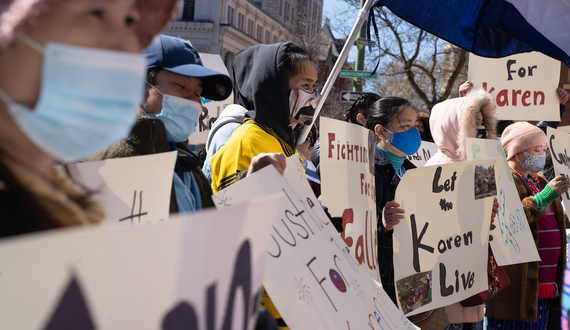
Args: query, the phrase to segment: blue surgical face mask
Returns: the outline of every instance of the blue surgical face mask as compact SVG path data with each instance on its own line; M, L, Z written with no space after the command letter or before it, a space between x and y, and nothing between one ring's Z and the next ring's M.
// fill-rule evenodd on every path
M202 107L200 103L190 100L170 95L164 94L155 87L149 84L154 89L163 96L162 101L162 111L158 114L147 114L148 116L158 118L164 123L168 141L177 142L182 142L186 140L190 134L194 132L201 112L202 112Z
M407 155L412 155L416 153L419 149L421 145L421 137L419 132L416 127L412 127L411 129L406 131L394 133L385 128L385 130L392 134L391 140L389 143L394 147L402 152Z
M122 139L129 133L136 119L136 110L143 97L146 66L145 58L141 55L122 52L96 49L48 42L45 47L25 36L22 39L27 45L43 54L43 62L40 94L34 109L15 103L7 93L0 88L0 99L6 104L13 119L26 136L38 147L59 161L65 163L82 159L113 144Z
M546 152L540 155L534 156L525 151L523 151L523 153L525 157L525 161L521 162L517 157L515 157L517 162L521 167L523 170L531 172L539 172L544 168L546 156Z

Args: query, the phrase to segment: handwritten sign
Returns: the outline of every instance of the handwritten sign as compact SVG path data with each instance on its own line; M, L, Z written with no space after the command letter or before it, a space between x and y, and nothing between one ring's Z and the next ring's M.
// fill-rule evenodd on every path
M380 282L380 278L377 257L377 237L376 232L377 224L375 194L374 159L378 137L371 131L361 126L324 117L320 117L320 130L321 152L320 163L322 195L322 203L329 208L331 215L337 217L342 216L344 231L341 236L352 252L357 261L362 264L370 276Z
M497 182L499 209L495 222L496 227L491 233L495 238L490 243L496 262L501 266L527 262L540 261L540 258L518 193L511 174L503 148L500 142L495 140L466 138L467 160L478 160L496 158L501 158L496 170L498 175Z
M93 197L105 206L107 214L107 220L106 225L115 225L130 226L161 222L169 220L169 211L171 190L173 179L173 172L177 151L158 154L96 161L75 164L73 169L77 171L77 178L84 185L95 192Z
M268 217L273 218L283 199L282 194L219 211L213 210L186 216L155 225L119 228L89 227L43 232L0 241L0 328L5 329L163 329L253 329L257 315L257 303L260 295L271 223L263 220Z
M548 144L552 158L552 162L554 167L555 176L562 175L570 178L570 159L567 150L570 145L570 134L564 132L550 127L548 127L547 132ZM567 192L561 195L563 205L566 210L570 210L570 193Z
M560 73L560 62L538 52L517 54L497 59L485 58L470 54L468 76L470 81L474 84L474 88L482 88L494 96L497 107L496 115L498 120L541 120L560 121L559 102L556 92L558 85Z
M331 223L314 196L296 156L288 158L285 176L281 177L273 167L267 167L217 193L213 196L216 206L222 208L251 198L281 191L286 195L285 201L274 220L267 252L269 256L266 272L263 284L276 307L290 329L384 329L417 329L397 309L379 283L373 280L358 263Z
M431 157L437 153L438 149L437 144L430 142L422 141L419 150L415 154L407 156L408 160L413 163L417 167L423 167Z
M488 289L487 276L488 236L492 210L493 198L497 193L495 174L499 159L481 161L463 162L432 166L409 170L403 177L396 191L395 201L400 204L405 211L405 219L395 228L393 237L395 282L399 305L406 315L412 315L455 303Z
M195 132L190 135L188 139L189 144L205 144L207 140L208 134L212 126L226 106L233 104L234 96L233 98L233 91L228 98L222 101L215 101L203 98L202 99L202 112L200 115ZM205 67L227 75L229 75L228 71L220 55L200 53L200 57Z

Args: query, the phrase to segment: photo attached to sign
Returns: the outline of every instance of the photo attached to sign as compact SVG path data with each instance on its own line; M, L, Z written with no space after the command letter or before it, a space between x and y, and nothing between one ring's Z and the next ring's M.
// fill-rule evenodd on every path
M398 297L403 312L406 314L418 308L426 305L432 302L432 271L428 271L426 272L418 273L402 279L398 280L396 284L397 288Z
M475 168L474 180L475 186L475 200L479 199L498 195L497 194L497 189L495 177L495 161L489 161L488 163L484 163L480 165L476 165Z

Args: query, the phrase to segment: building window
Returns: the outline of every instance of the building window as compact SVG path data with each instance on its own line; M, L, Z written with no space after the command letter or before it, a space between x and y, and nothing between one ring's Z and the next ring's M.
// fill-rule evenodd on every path
M293 24L295 19L294 13L294 9L296 8L292 7L291 10L291 19Z
M257 28L257 38L260 42L262 40L263 30L262 26L258 25Z
M192 21L194 20L195 0L185 0L183 5L182 20L185 21Z
M271 42L271 35L270 31L266 31L265 34L265 43L268 44Z
M253 20L248 19L248 23L247 34L253 37L254 29L254 24Z
M279 0L278 7L278 12L279 16L282 16L282 0Z
M245 15L241 13L238 13L238 29L242 31L245 31L244 28Z
M284 21L287 22L289 18L289 5L286 1L285 4L285 14Z
M275 34L273 37L273 43L277 43L278 41L277 42L277 37Z
M313 15L313 20L315 20L317 15L317 7L315 3L313 6L313 13L312 17Z
M234 8L228 6L227 15L227 22L229 25L233 25L234 23Z

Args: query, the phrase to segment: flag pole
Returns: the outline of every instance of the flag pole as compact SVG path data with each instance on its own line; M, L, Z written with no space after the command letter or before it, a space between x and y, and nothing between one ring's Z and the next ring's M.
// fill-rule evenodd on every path
M347 58L351 48L354 43L363 24L367 20L369 11L375 0L366 0L364 7L360 9L357 19L348 37L338 58L333 67L321 92L321 96L314 113L312 122L305 127L297 143L300 144L304 143L311 129L315 123L326 100L341 70L341 69Z

